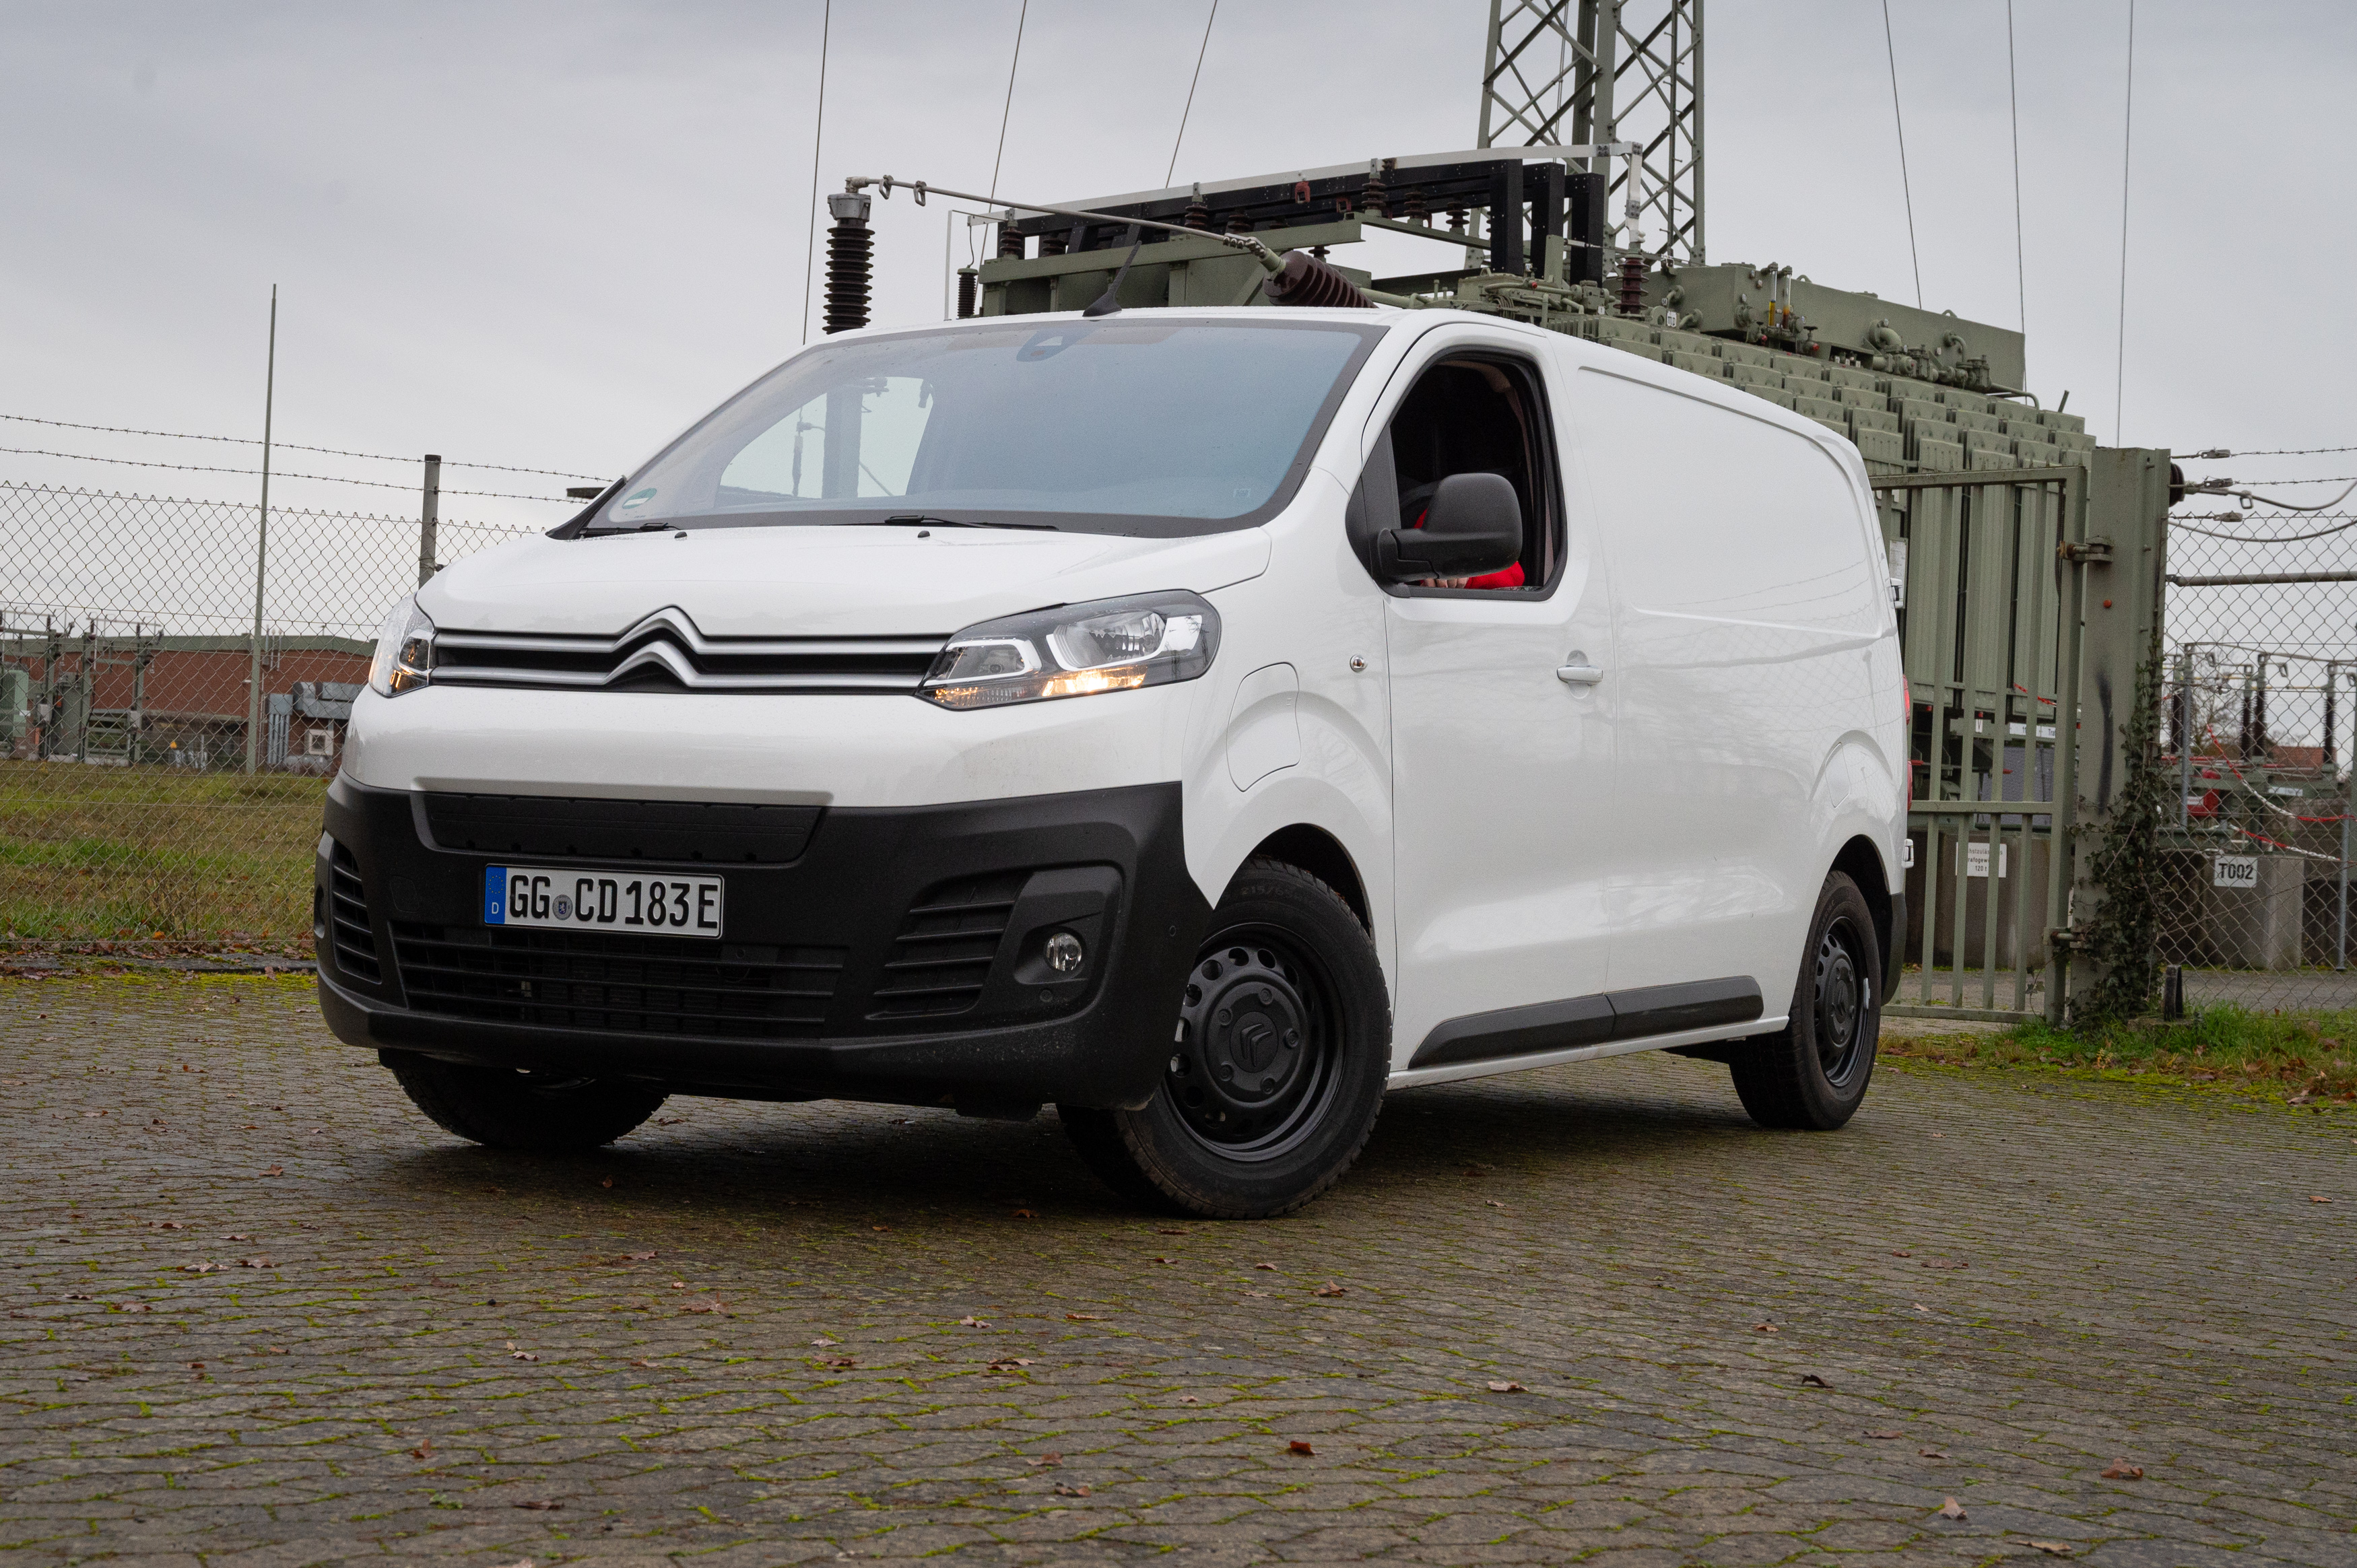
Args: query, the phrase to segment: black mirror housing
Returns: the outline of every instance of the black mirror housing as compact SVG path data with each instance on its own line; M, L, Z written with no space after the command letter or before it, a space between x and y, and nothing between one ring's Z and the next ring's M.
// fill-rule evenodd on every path
M1421 579L1467 577L1502 570L1520 557L1523 544L1523 521L1512 483L1503 476L1492 473L1465 473L1443 478L1435 491L1422 529L1386 529L1376 537L1376 555L1381 573L1390 582L1408 582Z

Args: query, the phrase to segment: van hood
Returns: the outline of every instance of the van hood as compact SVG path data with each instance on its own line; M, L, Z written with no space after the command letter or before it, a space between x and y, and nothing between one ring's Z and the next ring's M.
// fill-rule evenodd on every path
M1262 574L1271 550L1264 529L1254 528L1183 539L1147 539L1089 533L935 527L922 539L913 527L784 526L694 530L566 540L540 537L504 545L455 563L418 591L418 603L439 628L455 630L615 636L658 610L676 607L707 636L945 636L977 621L1050 605L1177 588L1208 592Z

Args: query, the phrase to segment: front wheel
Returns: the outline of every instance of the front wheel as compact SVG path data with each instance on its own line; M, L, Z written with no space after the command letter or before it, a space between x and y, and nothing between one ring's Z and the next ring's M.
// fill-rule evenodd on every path
M1829 874L1813 918L1785 1028L1778 1034L1748 1041L1738 1048L1731 1065L1734 1085L1748 1113L1762 1127L1831 1131L1845 1125L1863 1101L1871 1076L1878 1036L1879 1003L1876 983L1883 972L1872 913L1862 893L1847 874Z
M619 1139L651 1117L667 1098L662 1091L626 1083L554 1073L460 1065L406 1052L384 1051L379 1057L419 1110L445 1130L486 1146L548 1154L585 1151Z
M1218 907L1180 1000L1178 1026L1161 1084L1147 1104L1135 1111L1059 1107L1068 1135L1094 1172L1122 1195L1149 1207L1220 1219L1269 1218L1297 1210L1340 1180L1372 1133L1389 1069L1390 1026L1387 989L1370 935L1340 897L1320 879L1287 864L1254 859L1241 871Z

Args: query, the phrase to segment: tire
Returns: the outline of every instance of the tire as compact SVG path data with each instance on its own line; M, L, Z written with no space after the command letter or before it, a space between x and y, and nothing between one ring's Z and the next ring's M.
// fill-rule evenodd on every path
M1218 906L1179 1003L1180 1031L1162 1082L1145 1107L1132 1111L1058 1107L1068 1134L1087 1165L1118 1194L1146 1208L1212 1219L1265 1219L1297 1211L1339 1182L1361 1152L1375 1123L1389 1069L1391 1033L1387 987L1372 940L1346 903L1320 879L1290 865L1255 858L1241 870Z
M1777 1034L1748 1040L1730 1064L1734 1086L1749 1115L1761 1127L1831 1131L1845 1126L1862 1102L1870 1080L1878 1036L1880 951L1873 918L1864 896L1846 874L1833 872L1821 891L1803 950L1787 1026Z
M629 1084L543 1072L459 1065L410 1053L386 1051L380 1058L418 1109L439 1126L458 1136L490 1147L547 1154L586 1151L613 1142L645 1122L665 1101L665 1093Z

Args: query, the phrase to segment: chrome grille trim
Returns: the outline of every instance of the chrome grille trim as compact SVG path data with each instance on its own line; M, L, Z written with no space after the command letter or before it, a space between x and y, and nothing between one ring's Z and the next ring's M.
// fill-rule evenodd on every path
M578 690L657 686L712 693L899 693L915 691L948 636L850 638L726 638L707 636L680 609L673 606L650 615L613 638L446 629L436 636L433 679L452 684Z

